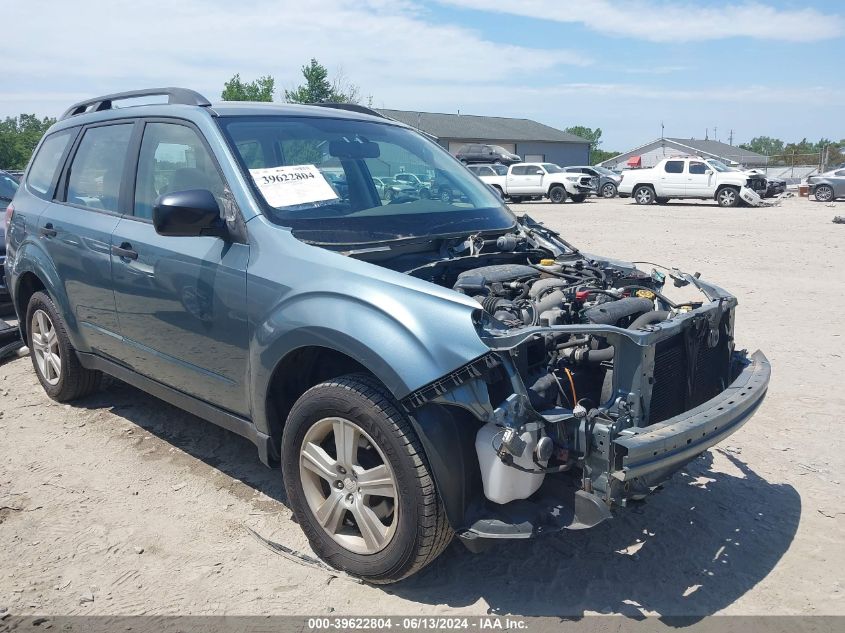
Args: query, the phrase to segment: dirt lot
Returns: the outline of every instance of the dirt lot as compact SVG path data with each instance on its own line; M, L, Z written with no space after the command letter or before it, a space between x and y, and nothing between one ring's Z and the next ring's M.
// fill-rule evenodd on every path
M436 563L412 579L384 589L337 578L272 553L248 534L245 527L305 553L310 550L286 507L280 474L261 466L254 448L246 441L119 383L73 406L51 403L38 384L27 357L4 363L0 370L0 605L15 613L78 614L340 614L493 613L577 615L594 612L631 614L845 614L845 535L843 421L845 414L845 294L841 293L845 258L845 227L830 222L842 210L795 198L779 208L722 210L711 204L676 204L643 208L621 200L559 205L529 204L516 207L555 228L586 251L673 264L725 286L740 298L736 333L740 346L763 349L774 365L769 397L754 418L727 442L699 458L647 502L590 531L564 534L533 542L513 543L473 556L455 542Z

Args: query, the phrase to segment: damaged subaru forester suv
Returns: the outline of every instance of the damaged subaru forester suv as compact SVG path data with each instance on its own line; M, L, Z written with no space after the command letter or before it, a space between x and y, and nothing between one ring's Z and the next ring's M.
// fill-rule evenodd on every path
M584 253L530 217L516 217L490 189L436 143L408 127L361 107L223 103L213 105L190 89L159 89L99 97L73 106L44 137L6 214L9 285L36 374L50 397L65 402L93 392L105 372L254 441L264 464L282 469L289 505L317 555L333 566L375 583L395 582L421 569L444 550L455 533L473 551L493 542L594 526L649 492L699 454L737 430L762 403L771 369L764 355L734 349L735 298L714 284L675 269L640 270L633 264ZM408 173L452 192L443 198L412 190L382 201L374 179ZM667 278L696 297L682 302L663 287ZM127 100L158 95L168 103L128 106Z

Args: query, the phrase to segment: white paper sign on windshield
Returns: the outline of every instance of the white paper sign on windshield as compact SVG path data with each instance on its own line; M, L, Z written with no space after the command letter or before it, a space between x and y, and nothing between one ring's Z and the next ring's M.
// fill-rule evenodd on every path
M250 169L250 173L259 189L269 204L274 207L284 207L302 204L334 200L339 198L329 183L315 165L298 165L294 166L283 166L270 168Z

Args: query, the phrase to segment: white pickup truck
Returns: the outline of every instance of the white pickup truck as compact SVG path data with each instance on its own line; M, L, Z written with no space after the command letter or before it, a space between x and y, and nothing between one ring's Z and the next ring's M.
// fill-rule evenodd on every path
M618 186L618 193L620 197L632 196L638 204L664 203L671 199L691 198L696 199L715 199L721 207L733 207L738 205L741 200L751 200L753 196L750 192L762 195L766 189L766 179L757 172L733 169L718 160L687 156L665 158L652 168L623 171L622 180Z
M515 203L532 198L546 198L555 203L563 203L568 197L575 202L583 202L591 193L595 193L597 185L596 179L585 173L569 173L557 165L550 163L519 163L509 167L506 175L479 175L480 179L500 192L502 196L508 198Z

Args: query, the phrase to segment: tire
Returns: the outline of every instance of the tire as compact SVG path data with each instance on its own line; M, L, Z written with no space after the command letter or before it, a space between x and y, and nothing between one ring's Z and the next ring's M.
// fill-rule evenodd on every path
M617 196L617 187L612 183L607 183L601 187L601 196L604 198L613 198Z
M450 203L453 198L451 190L446 187L442 187L439 192L439 199L443 202Z
M633 193L633 197L637 204L644 205L649 205L655 202L656 197L653 187L646 185L641 185L636 188Z
M739 191L736 187L725 186L716 193L716 200L719 206L725 208L729 208L738 206L740 200Z
M584 194L576 194L571 196L571 200L576 203L581 203L585 201L588 195Z
M834 200L834 192L833 188L829 185L821 184L815 187L814 193L814 197L816 201L823 202L830 202Z
M386 193L386 199L389 203L390 202L394 200L396 194L395 193L392 189L388 189Z
M28 347L35 372L45 391L50 398L59 402L71 401L91 394L101 386L102 372L89 370L82 366L67 334L67 328L51 298L45 292L36 292L31 297L27 307L26 315Z
M551 202L556 204L560 204L566 201L567 195L566 189L560 185L555 185L550 188L548 195Z
M368 375L352 374L316 385L300 397L293 406L283 431L282 448L284 484L291 508L314 551L331 566L375 584L393 583L415 573L433 561L449 544L453 534L438 494L420 441L408 420L382 385ZM346 457L337 460L336 435L355 443L340 443L347 448ZM329 511L322 523L317 518L316 511L327 507ZM379 483L363 484L366 472ZM371 528L361 531L358 518ZM370 486L385 494L366 493Z
M424 187L419 190L419 195L420 199L430 199L431 195L431 194L430 190L426 187Z
M518 196L510 196L510 202L514 204L518 204L522 203L523 199L522 197Z
M498 194L500 198L500 199L504 199L505 196L503 191L500 187L496 185L492 185L492 187Z
M493 162L493 164L497 164L498 165L502 164L502 161L499 159L495 159Z
M656 200L657 204L662 205L664 205L668 203L670 199L665 197L657 197Z

